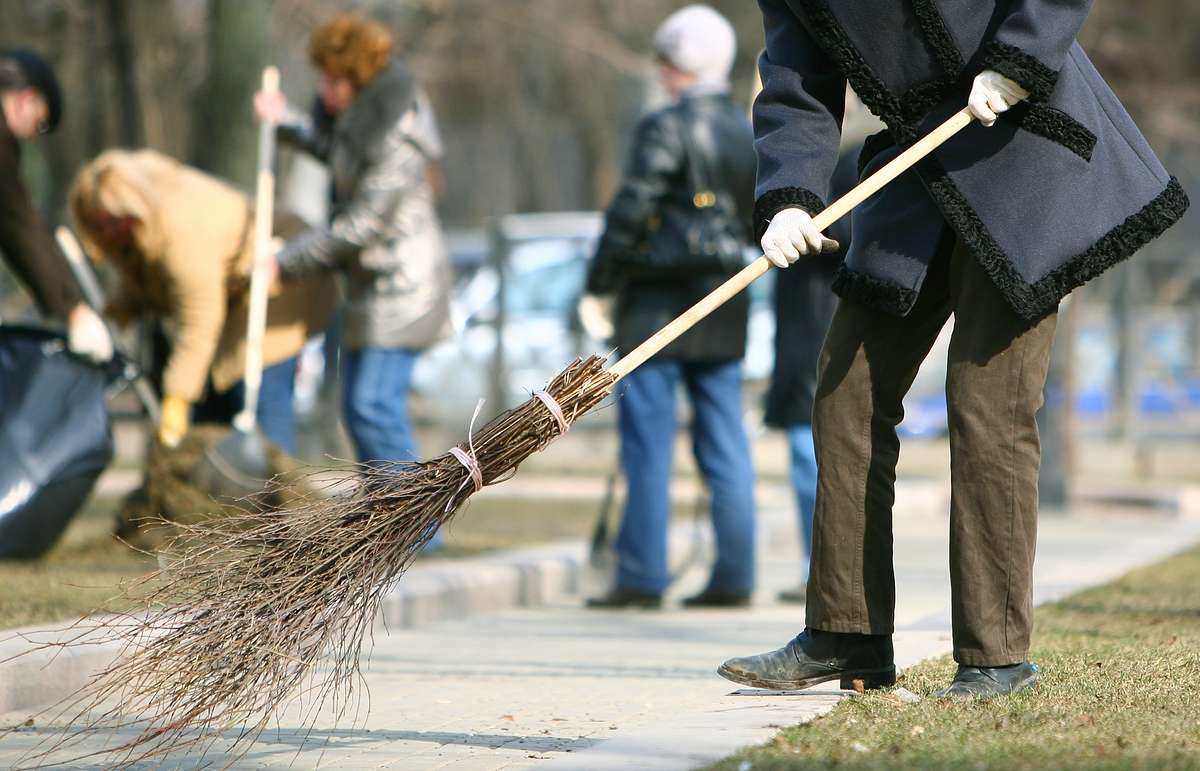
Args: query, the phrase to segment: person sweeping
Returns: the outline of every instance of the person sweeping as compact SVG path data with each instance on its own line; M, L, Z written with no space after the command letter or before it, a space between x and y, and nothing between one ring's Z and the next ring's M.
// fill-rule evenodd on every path
M940 697L985 697L1014 693L1037 683L1038 668L1028 660L1040 448L1034 415L1041 405L1059 302L1068 292L1130 256L1181 218L1189 202L1075 40L1091 3L1081 0L982 0L976 3L874 0L839 5L818 0L759 0L768 44L759 64L764 88L754 106L758 174L755 222L766 257L781 268L831 247L812 220L823 209L837 153L846 81L888 128L867 141L862 163L868 175L966 103L979 125L970 125L853 212L853 245L833 284L840 299L821 357L813 419L819 473L805 630L778 651L726 661L717 671L729 680L757 687L792 689L832 680L870 688L893 684L894 576L892 564L892 512L902 400L943 325L954 316L947 380L952 479L950 560L955 677Z
M236 725L233 753L244 752L291 698L352 712L362 650L387 590L435 533L484 487L502 482L605 398L625 378L772 267L837 246L820 232L855 207L854 241L834 285L843 296L824 352L815 413L816 445L821 462L807 630L779 652L725 662L724 675L771 687L793 687L831 679L872 688L895 680L891 646L890 512L900 398L941 323L954 311L958 316L951 354L951 427L955 456L954 560L956 653L963 665L950 693L986 695L1014 691L1037 678L1026 658L1037 451L1032 415L1039 401L1054 307L1065 292L1128 255L1180 218L1188 203L1072 40L1085 10L1030 0L983 15L976 4L943 19L930 2L899 6L878 0L847 6L848 27L818 2L762 0L768 40L757 118L759 165L757 221L766 252L611 365L598 355L569 364L523 404L469 430L466 439L439 456L412 464L353 467L337 487L284 511L253 512L183 528L163 571L139 583L141 614L98 620L100 636L121 643L124 654L63 706L73 729L49 735L32 759L46 759L89 733L137 726L106 753L126 767L190 747L208 748ZM894 142L873 141L865 180L825 209L823 195L832 169L847 75L868 106L886 119ZM973 125L1018 102L1023 88L1033 97L1024 109L989 128ZM300 721L311 726L311 705Z

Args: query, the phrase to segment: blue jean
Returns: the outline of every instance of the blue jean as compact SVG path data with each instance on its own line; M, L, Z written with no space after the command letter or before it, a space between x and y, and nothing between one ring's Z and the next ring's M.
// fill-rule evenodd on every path
M296 426L294 404L294 393L298 358L293 357L263 369L256 415L259 428L270 441L293 456L297 454ZM211 394L193 407L193 420L197 422L210 422L229 423L242 408L245 397L244 383L240 381L223 394Z
M408 402L413 371L418 353L411 350L395 348L366 348L358 350L342 350L342 371L343 404L345 424L360 462L401 462L418 460L418 453L408 411ZM441 536L438 532L428 545L435 548L441 545Z
M694 363L663 359L646 362L623 380L618 408L622 464L628 487L622 524L616 547L618 558L617 585L643 593L660 594L670 585L667 546L670 506L669 488L676 423L676 390L682 382L692 401L694 417L692 428L693 451L711 494L711 515L716 536L717 556L707 588L729 592L752 592L755 574L755 526L754 481L749 446L742 421L741 374L740 362Z
M345 423L360 462L399 461L417 460L417 451L408 415L408 400L413 369L417 356L415 351L403 349L366 348L359 350L343 350L341 354L343 369L343 402Z
M802 575L807 579L812 551L813 527L817 481L817 467L812 427L811 423L799 423L789 426L786 430L790 452L790 477L797 501L799 520L804 551Z

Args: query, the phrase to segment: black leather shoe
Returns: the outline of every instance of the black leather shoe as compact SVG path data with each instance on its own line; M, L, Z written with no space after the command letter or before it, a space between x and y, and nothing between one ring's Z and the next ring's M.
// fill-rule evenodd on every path
M753 596L749 593L735 592L729 592L708 588L699 594L686 598L682 602L683 607L701 607L724 608L749 607Z
M651 609L660 608L662 603L662 595L645 593L617 586L603 596L586 599L586 608L607 608L611 609L624 608L646 608Z
M836 633L807 629L783 648L759 655L730 659L718 667L718 674L734 682L754 687L772 689L800 689L832 680L839 680L840 688L856 690L887 687L895 683L894 651L890 635L871 635Z
M934 693L934 698L989 698L1017 693L1035 685L1040 677L1040 671L1036 664L1029 662L1023 662L1013 665L998 667L981 667L960 665L952 683L946 688Z

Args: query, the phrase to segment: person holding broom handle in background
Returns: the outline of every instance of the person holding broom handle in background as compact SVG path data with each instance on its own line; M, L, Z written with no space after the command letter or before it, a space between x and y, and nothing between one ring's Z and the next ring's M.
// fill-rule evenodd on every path
M328 225L314 227L287 242L275 256L278 275L286 283L312 273L340 271L346 278L347 298L342 331L344 420L361 463L401 464L419 459L407 407L413 369L419 352L451 333L449 309L450 268L426 167L441 156L441 141L412 72L392 55L393 36L378 22L342 14L320 25L310 37L309 56L320 72L316 121L289 111L282 94L257 94L254 104L258 117L279 122L280 138L328 164L332 179L332 206Z
M845 687L880 687L894 683L894 584L891 519L902 398L948 317L955 316L947 379L952 478L950 560L954 656L959 670L941 697L994 697L1031 687L1040 675L1029 657L1040 448L1034 415L1042 403L1058 304L1068 292L1123 260L1181 218L1189 202L1074 39L1091 5L1085 0L984 0L967 4L874 0L837 4L821 0L760 0L767 47L759 62L764 87L754 107L758 174L755 225L766 256L781 268L828 247L811 218L824 207L838 148L846 81L888 128L867 141L862 166L868 175L966 103L977 121L852 212L853 243L833 285L840 298L821 357L813 421L819 474L805 630L780 650L728 660L717 671L732 681L757 687L792 689L836 679Z

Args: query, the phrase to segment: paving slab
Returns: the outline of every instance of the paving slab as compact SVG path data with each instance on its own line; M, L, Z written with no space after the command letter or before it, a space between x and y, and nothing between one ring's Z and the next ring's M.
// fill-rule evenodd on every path
M246 756L236 759L216 753L206 760L235 768L506 769L612 768L685 769L717 760L746 745L765 741L779 729L823 714L849 695L825 685L795 694L739 689L715 675L715 667L727 657L763 651L783 644L803 627L803 609L775 602L776 591L795 582L798 571L795 523L787 510L764 511L760 587L754 608L746 610L683 610L676 599L702 586L704 571L696 566L681 577L664 611L586 611L573 590L546 596L541 604L515 605L378 633L365 673L370 705L354 720L336 724L331 715L321 714L312 730L302 729L298 709L285 711ZM1178 517L1112 514L1101 516L1042 517L1039 540L1036 590L1039 601L1055 598L1160 558L1200 540L1200 521ZM944 516L898 517L895 544L898 593L896 648L901 667L949 650L948 526ZM40 724L0 739L0 766L9 765L46 733ZM199 758L171 758L171 767L198 767ZM595 586L599 578L582 571L575 588ZM0 724L15 725L21 714L0 715Z

